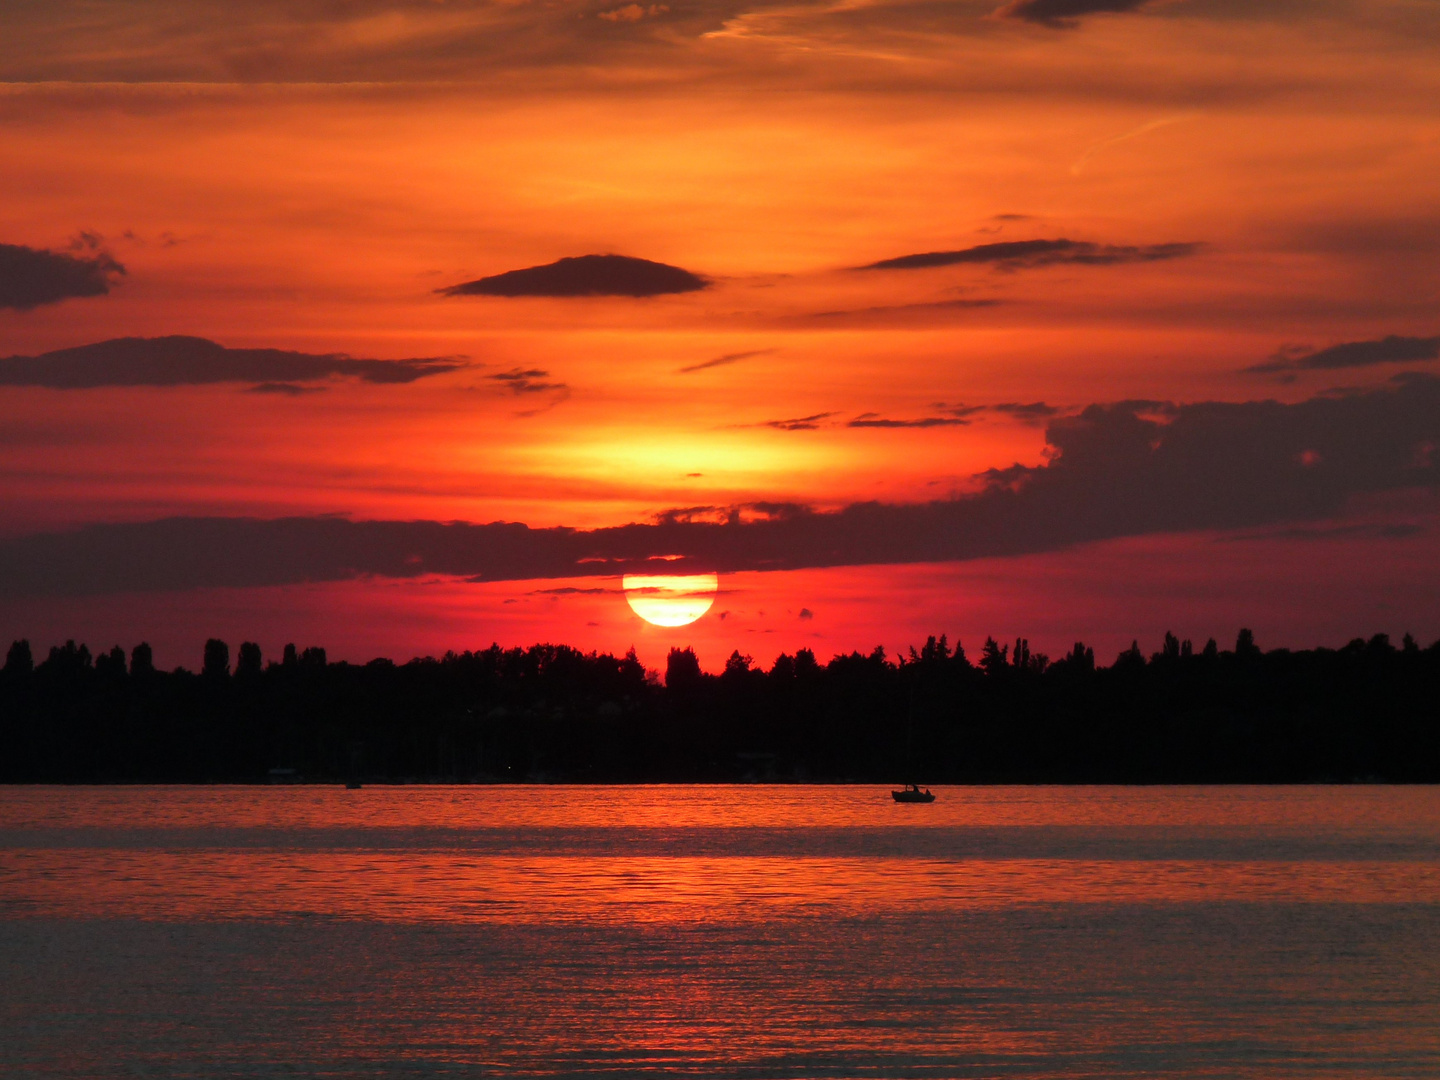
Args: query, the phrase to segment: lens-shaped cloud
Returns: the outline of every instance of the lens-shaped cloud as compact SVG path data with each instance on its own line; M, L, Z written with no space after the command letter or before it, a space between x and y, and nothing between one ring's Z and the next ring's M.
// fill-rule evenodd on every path
M707 288L708 280L682 268L644 259L610 254L592 255L567 257L549 264L510 271L437 290L444 296L480 295L502 297L573 297L606 296L644 297L692 292Z

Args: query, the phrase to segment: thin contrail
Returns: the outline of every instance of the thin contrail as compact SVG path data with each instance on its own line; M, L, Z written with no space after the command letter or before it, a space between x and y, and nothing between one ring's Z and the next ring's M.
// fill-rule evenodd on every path
M1085 164L1102 149L1143 135L1163 127L1197 118L1202 114L1198 112L1187 112L1157 119L1145 123L1128 132L1101 141L1089 147L1069 169L1070 175L1078 175Z

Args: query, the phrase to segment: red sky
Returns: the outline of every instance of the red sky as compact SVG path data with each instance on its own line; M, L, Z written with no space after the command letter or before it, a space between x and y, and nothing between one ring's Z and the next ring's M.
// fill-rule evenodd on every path
M232 4L20 4L0 48L0 357L24 357L126 337L197 336L224 346L376 360L449 359L408 383L336 370L293 379L220 378L212 357L146 386L108 355L86 358L87 387L56 387L56 360L0 363L0 636L156 644L160 663L195 665L205 636L320 645L353 660L547 639L640 653L658 667L669 645L695 643L709 669L736 647L767 664L779 650L893 649L945 631L975 651L988 632L1059 653L1078 636L1105 653L1165 631L1223 642L1250 624L1264 646L1330 644L1379 631L1440 637L1436 492L1440 335L1440 13L1429 3L1030 0L1026 3L531 4L376 0ZM762 521L790 503L822 513L876 501L863 538L840 516L823 536L780 528L764 557L721 547L722 596L698 624L665 632L634 617L611 578L553 560L517 579L497 572L483 543L463 565L339 555L319 569L276 541L264 574L227 571L253 555L221 537L199 576L165 573L196 552L154 550L155 571L76 582L77 566L121 541L104 527L176 517L497 522L594 530L703 506L702 520ZM441 295L440 288L575 256L612 253L678 266L709 282L695 291L642 297ZM54 269L36 253L59 253L109 290L56 285L43 303L16 297ZM953 500L929 545L905 545L906 505ZM1012 494L1024 511L972 544L955 538ZM928 268L856 268L930 251L961 253ZM90 546L52 540L87 525Z

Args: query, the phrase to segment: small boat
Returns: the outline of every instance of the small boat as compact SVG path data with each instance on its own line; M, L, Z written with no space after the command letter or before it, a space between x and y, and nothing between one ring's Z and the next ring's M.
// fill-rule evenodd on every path
M353 780L353 779L346 782L345 787L348 790L360 790L363 784L358 780Z
M928 788L921 790L916 784L907 784L903 790L898 791L892 790L892 796L895 801L901 803L930 803L935 800L935 796Z

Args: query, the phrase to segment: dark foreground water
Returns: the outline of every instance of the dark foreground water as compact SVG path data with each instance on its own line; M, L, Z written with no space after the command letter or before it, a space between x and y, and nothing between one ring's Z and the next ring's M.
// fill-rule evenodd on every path
M377 1076L992 1077L1440 1077L1440 790L1417 788L943 788L933 806L895 806L884 788L828 787L181 788L0 788L0 1075L7 1077Z

